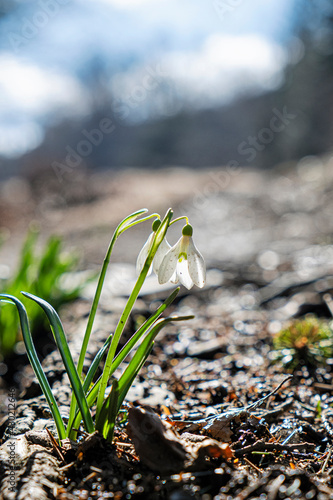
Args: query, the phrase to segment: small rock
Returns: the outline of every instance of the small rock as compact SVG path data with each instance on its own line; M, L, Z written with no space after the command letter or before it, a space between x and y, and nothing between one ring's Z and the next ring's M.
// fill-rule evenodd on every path
M4 440L10 439L11 437L20 435L32 429L33 425L33 421L32 418L26 417L21 417L23 418L19 418L15 419L12 424L10 422L4 434Z

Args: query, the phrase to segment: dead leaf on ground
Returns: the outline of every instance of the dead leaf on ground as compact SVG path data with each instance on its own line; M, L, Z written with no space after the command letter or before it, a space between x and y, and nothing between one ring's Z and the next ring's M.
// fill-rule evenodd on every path
M205 468L209 468L209 462L206 458L221 458L224 460L232 458L232 452L227 443L222 444L212 439L203 436L187 433L181 436L177 434L173 427L172 423L166 421L162 421L158 415L149 407L133 407L129 409L127 430L129 436L133 442L136 452L142 463L152 470L162 474L169 474L179 472L183 470L189 470L193 471Z

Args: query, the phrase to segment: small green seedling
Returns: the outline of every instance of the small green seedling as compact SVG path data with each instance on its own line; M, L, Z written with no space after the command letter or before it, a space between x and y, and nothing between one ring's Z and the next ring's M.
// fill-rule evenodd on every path
M179 288L175 289L147 320L140 325L120 351L116 354L119 342L136 300L144 282L152 268L157 275L160 283L172 282L184 284L188 289L195 285L203 288L205 281L205 262L192 241L192 229L186 216L171 221L173 213L170 208L162 220L157 213L138 219L147 209L142 209L125 218L118 226L113 235L102 266L77 365L74 363L60 318L54 308L44 299L30 293L22 292L24 296L40 306L48 320L72 387L72 398L67 425L62 418L48 381L38 359L31 334L26 307L14 295L0 294L0 301L14 303L18 310L23 337L28 357L51 410L57 428L59 440L76 437L76 431L82 423L86 432L91 433L97 430L107 439L112 442L116 419L124 399L135 378L144 364L153 347L155 337L163 327L172 321L185 321L194 316L172 317L161 318L162 313L173 301L179 292ZM152 232L140 253L137 262L138 277L114 332L107 339L95 357L86 375L83 374L83 366L107 270L115 242L122 233L134 226L151 218L155 219L153 223ZM170 225L182 219L186 221L180 240L172 247L166 242L166 234ZM95 380L97 370L105 355L106 358L101 376ZM116 379L115 372L121 364L123 368L120 377ZM131 353L131 357L125 368L122 364ZM95 419L91 409L96 405Z

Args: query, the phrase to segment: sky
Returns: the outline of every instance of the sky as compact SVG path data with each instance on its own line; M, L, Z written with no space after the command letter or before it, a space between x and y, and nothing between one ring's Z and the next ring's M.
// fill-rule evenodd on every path
M123 118L130 122L154 119L175 113L181 109L207 108L225 103L247 93L258 93L276 88L281 82L284 68L290 57L285 44L290 40L294 0L187 0L74 0L40 0L36 2L22 0L17 2L17 8L0 20L1 37L0 42L0 154L14 158L36 147L42 142L46 127L59 122L66 117L77 119L88 114L96 103L101 82L118 107L126 107L128 113Z

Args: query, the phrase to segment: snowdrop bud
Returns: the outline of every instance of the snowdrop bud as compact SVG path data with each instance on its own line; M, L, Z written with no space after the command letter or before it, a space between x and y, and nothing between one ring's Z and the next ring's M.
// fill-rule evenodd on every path
M183 227L182 232L183 236L188 236L192 237L193 233L193 229L191 225L189 224L188 224Z
M157 219L154 220L152 224L152 231L155 232L156 232L159 227L161 224L161 220L157 218Z

